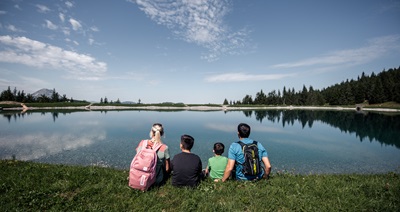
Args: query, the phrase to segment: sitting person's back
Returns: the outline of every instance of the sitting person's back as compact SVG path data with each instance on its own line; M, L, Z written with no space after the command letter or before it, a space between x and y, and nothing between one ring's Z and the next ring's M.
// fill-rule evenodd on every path
M223 182L227 180L231 176L231 172L233 171L237 180L257 180L263 178L268 180L271 170L271 166L266 149L265 149L261 143L255 142L251 139L249 139L250 131L251 131L250 126L244 123L238 124L238 135L240 142L232 143L229 149L228 156L228 163L225 170L224 175L221 181ZM257 146L258 151L258 159L259 165L263 164L263 167L258 167L259 172L247 174L252 168L248 169L248 166L246 166L246 159L244 154L245 148L239 143L241 142L244 144L250 145ZM253 157L257 154L253 153ZM256 170L257 168L253 169Z
M171 162L172 175L172 179L171 181L173 186L185 186L194 187L198 185L201 179L202 170L202 166L201 159L196 155L190 152L194 144L194 138L189 135L183 135L181 138L180 149L181 147L182 152L174 156Z
M216 180L224 178L223 177L224 173L228 160L228 158L222 155L224 151L224 144L218 142L214 144L213 153L214 151L214 156L208 159L208 164L205 173L209 175L212 180Z

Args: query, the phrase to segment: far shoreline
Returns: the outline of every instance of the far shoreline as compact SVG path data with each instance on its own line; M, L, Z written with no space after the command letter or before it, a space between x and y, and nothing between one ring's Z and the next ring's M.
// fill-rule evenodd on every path
M199 105L193 106L189 105L179 106L156 106L152 105L136 106L114 106L116 105L99 106L90 104L85 106L77 106L35 107L29 107L22 103L18 103L22 106L20 107L16 107L2 108L2 110L13 111L17 110L25 112L29 110L33 111L36 110L86 110L90 111L109 110L150 110L148 111L157 110L163 110L168 111L172 110L193 111L232 111L255 110L325 110L348 111L357 111L361 112L364 111L387 112L400 112L400 109L390 108L380 108L362 107L354 106L356 107L336 106L240 106L218 105L209 106L205 105Z

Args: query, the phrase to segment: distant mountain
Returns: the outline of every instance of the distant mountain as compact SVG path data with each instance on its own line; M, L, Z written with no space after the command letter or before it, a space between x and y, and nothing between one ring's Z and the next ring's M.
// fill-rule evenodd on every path
M51 98L52 94L53 94L53 90L48 89L44 88L42 89L41 89L33 93L32 96L36 99L41 96L44 95L49 98Z

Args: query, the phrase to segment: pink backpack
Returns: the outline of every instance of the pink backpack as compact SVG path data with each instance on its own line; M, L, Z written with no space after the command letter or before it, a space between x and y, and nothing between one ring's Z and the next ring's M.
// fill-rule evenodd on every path
M142 147L140 151L136 154L131 163L130 167L129 182L129 186L132 188L137 189L142 191L146 191L151 185L153 185L156 180L156 173L157 155L157 151L162 145L158 143L152 148L147 148L148 140L142 140Z

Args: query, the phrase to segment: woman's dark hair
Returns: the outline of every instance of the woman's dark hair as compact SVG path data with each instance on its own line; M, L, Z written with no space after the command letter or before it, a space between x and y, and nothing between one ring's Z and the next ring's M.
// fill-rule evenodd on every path
M215 154L220 155L222 155L224 152L224 144L223 144L219 142L218 142L214 144L214 148L213 149Z
M238 132L240 137L243 138L248 138L250 134L251 130L249 125L244 123L240 123L238 126Z
M192 136L188 135L184 134L186 135L182 135L181 138L181 143L183 147L183 149L188 150L190 151L192 148L194 144L194 138Z

